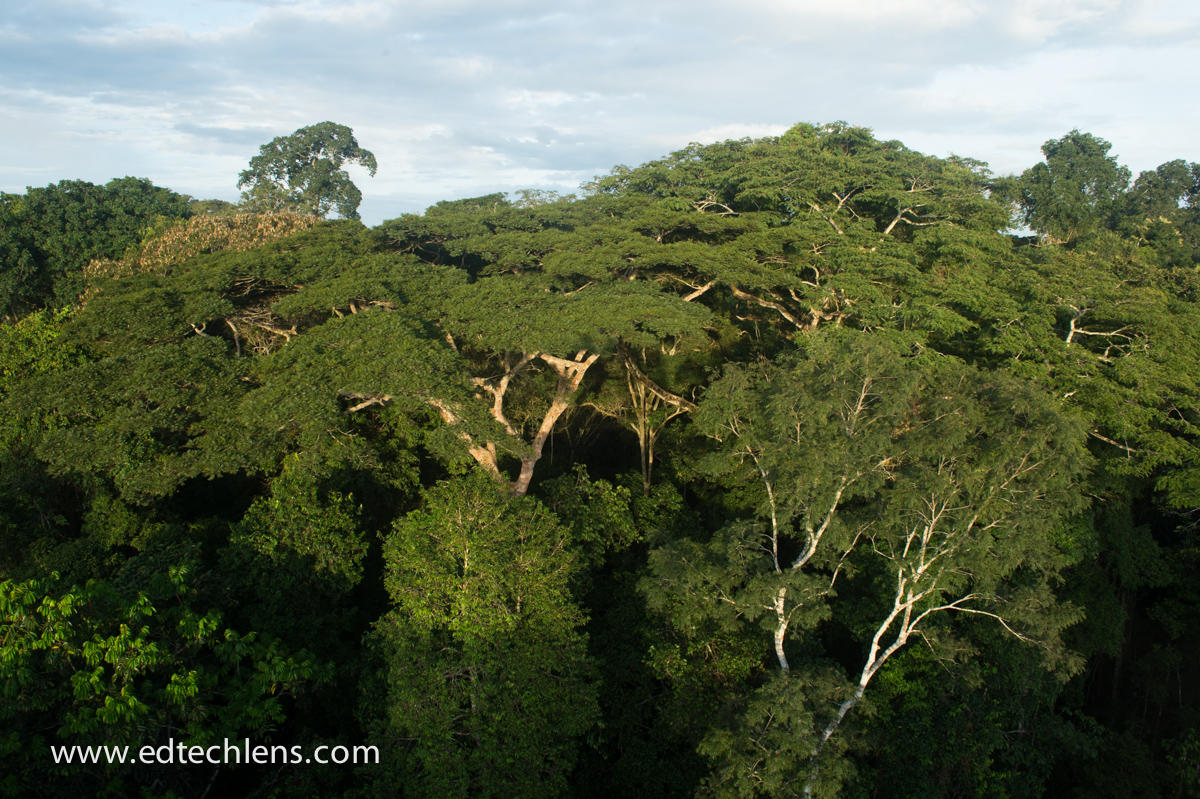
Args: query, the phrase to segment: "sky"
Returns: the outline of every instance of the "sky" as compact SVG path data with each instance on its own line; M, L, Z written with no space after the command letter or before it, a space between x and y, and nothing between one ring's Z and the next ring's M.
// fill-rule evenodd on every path
M534 187L568 193L618 164L636 165L696 142L777 135L795 123L845 121L928 154L969 156L988 162L997 174L1017 173L1040 160L1042 143L1077 128L1113 142L1111 153L1136 173L1177 157L1200 162L1200 91L1193 76L1200 49L1200 3L1190 0L607 0L112 0L1 0L0 37L0 191L16 192L70 178L98 182L130 174L199 198L238 199L237 177L263 143L325 119L349 126L380 164L375 178L352 166L349 171L364 195L361 216L369 225L449 199Z

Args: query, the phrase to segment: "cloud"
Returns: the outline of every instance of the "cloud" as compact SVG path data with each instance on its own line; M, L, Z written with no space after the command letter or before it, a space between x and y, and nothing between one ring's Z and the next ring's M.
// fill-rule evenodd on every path
M127 21L126 15L100 3L83 0L14 0L6 4L4 17L0 24L0 32L22 36L33 36L46 31L53 31L61 35L69 35L75 32L95 29L108 26L115 26Z
M208 139L223 145L229 145L242 149L258 146L274 138L271 129L263 127L227 127L198 124L184 121L174 124L174 129L181 133L203 139Z
M236 199L236 175L263 142L325 118L349 125L381 162L378 176L361 182L367 221L444 198L527 187L567 190L618 163L640 163L690 142L776 134L798 121L846 120L935 153L955 151L1014 169L1035 161L1042 141L1079 125L1111 140L1133 159L1187 157L1198 112L1179 100L1194 93L1182 64L1193 61L1200 13L1189 2L934 0L882 4L868 0L752 0L739 5L713 0L590 3L583 0L389 0L213 0L197 6L134 0L106 4L58 1L20 3L0 24L0 107L11 149L23 156L0 159L0 188L13 191L29 181L31 162L49 179L137 173L187 193ZM1121 138L1149 129L1145 144L1127 145Z

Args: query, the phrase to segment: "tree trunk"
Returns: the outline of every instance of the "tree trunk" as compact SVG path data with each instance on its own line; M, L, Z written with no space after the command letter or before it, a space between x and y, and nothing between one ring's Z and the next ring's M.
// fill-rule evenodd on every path
M774 649L781 670L789 673L790 667L784 649L784 641L789 622L785 614L786 587L781 587L777 592L774 602L774 607L777 623L774 635Z
M518 477L510 486L514 494L523 495L528 491L537 461L541 458L545 444L557 421L570 405L570 400L578 390L587 371L598 358L598 354L587 355L586 351L579 351L573 360L560 358L542 353L535 356L554 369L558 376L555 395L547 411L531 444L533 452L521 458L521 467Z

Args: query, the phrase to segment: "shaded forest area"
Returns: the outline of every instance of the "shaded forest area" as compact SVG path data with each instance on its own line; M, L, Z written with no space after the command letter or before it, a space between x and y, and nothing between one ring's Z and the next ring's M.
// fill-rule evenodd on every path
M338 195L304 199L245 172L246 203L199 202L132 177L99 186L72 180L0 198L0 789L4 795L253 796L1186 797L1200 792L1200 165L1175 160L1132 180L1101 139L1076 131L1044 145L1045 160L1019 176L998 178L973 159L929 157L846 124L797 125L780 137L695 145L636 168L619 167L570 198L534 191L453 201L366 228L339 158L375 168L374 156L344 137L340 157L313 161ZM382 762L363 766L56 766L50 744L206 744L245 737L262 744L376 744Z

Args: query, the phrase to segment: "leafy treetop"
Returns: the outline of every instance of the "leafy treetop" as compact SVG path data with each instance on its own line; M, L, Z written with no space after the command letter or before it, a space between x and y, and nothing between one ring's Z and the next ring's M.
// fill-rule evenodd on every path
M360 146L349 127L327 121L298 129L292 135L277 137L263 146L239 177L238 187L243 189L244 202L251 210L262 211L294 210L322 217L334 209L343 218L357 219L362 195L343 167L346 162L366 167L371 176L375 175L377 164L374 154Z

